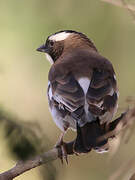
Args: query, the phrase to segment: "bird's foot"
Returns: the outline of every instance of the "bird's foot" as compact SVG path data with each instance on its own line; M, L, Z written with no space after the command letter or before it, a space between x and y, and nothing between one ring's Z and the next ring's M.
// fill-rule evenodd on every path
M60 159L62 164L63 164L63 160L65 160L68 165L68 158L67 145L65 142L61 141L61 142L56 144L55 147L58 148L58 155Z
M67 148L66 144L67 145L63 140L63 139L65 132L62 132L62 133L59 138L58 142L56 143L55 147L58 148L58 155L61 160L61 161L63 165L63 158L65 160L68 165L68 155L66 147Z

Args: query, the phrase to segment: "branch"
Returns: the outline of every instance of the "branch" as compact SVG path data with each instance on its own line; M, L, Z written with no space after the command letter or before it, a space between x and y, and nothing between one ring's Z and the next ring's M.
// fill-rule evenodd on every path
M57 148L54 148L50 150L49 151L42 154L33 158L34 159L30 159L25 161L18 161L16 165L12 168L10 170L6 171L5 172L0 174L0 180L12 180L16 177L22 174L27 171L39 166L55 160L59 158L62 154L61 149ZM64 144L66 145L67 154L69 155L73 154L73 144L74 142L73 141L69 143Z
M128 4L125 0L101 0L101 1L117 6L122 7L128 10L134 21L135 21L135 6L133 5Z
M41 165L57 159L58 157L58 149L56 148L51 149L50 151L46 152L41 155L37 156L34 158L30 160L24 161L20 161L11 169L1 174L0 175L0 180L11 180L23 173L31 169Z
M18 161L18 163L11 169L1 174L0 175L0 180L12 180L16 177L31 169L47 163L57 159L58 158L62 156L62 152L60 148L54 148L44 153L31 159L24 161ZM101 139L108 139L114 137L124 129L127 127L132 126L130 125L134 122L135 116L135 108L131 108L133 109L129 110L121 115L120 117L111 122L105 132L104 136L101 137ZM75 153L73 151L74 141L70 142L65 144L66 151L68 155L71 155Z
M134 173L129 180L135 180L135 173Z

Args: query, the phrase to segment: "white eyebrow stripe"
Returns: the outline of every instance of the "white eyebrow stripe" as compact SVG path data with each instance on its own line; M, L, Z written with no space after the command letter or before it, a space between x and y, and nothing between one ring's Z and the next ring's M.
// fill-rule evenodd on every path
M71 33L61 32L62 33L55 34L49 37L49 40L57 41L61 41L66 39Z

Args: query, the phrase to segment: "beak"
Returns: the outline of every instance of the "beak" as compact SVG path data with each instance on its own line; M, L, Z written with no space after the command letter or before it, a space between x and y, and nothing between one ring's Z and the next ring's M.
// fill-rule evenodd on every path
M45 45L44 44L35 50L37 50L37 51L46 53L47 51L47 49Z

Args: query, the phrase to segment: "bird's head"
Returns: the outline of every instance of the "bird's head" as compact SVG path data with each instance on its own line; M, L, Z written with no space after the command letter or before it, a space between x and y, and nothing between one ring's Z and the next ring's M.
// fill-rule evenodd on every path
M71 30L66 30L57 32L56 33L49 36L44 44L37 49L37 51L43 52L46 53L47 58L50 62L52 64L64 53L68 52L72 52L74 48L81 48L79 49L86 48L91 48L93 50L97 51L96 47L94 45L90 39L85 35L82 33Z

